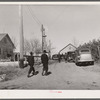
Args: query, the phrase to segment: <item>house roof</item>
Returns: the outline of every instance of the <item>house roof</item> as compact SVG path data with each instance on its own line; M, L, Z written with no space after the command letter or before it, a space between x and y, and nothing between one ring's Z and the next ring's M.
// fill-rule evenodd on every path
M6 33L2 34L4 33L0 34L0 42L7 34Z
M60 50L59 53L66 48L71 45L73 47L76 49L77 49L75 46L70 43L69 44Z
M0 33L0 41L6 36L7 36L9 40L12 44L14 48L15 48L15 47L12 41L7 33Z

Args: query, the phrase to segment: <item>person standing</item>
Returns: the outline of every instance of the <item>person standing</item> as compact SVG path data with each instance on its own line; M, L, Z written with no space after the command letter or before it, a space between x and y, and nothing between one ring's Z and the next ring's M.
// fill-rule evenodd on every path
M58 57L59 64L61 61L61 56L59 52Z
M65 53L65 57L63 58L65 58L65 62L67 62L67 53Z
M33 73L31 74L35 75L36 74L35 71L34 66L33 68L34 64L34 59L33 52L30 52L30 55L27 60L30 67L30 69L29 69L27 77L30 77L30 74L33 70Z
M46 55L46 50L44 50L42 55L41 56L41 61L43 65L43 69L42 74L43 76L48 74L48 61L49 59L47 53Z

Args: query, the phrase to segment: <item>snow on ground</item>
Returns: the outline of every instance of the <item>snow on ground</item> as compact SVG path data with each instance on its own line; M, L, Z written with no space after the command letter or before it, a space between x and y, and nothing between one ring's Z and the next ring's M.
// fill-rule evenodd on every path
M100 75L99 71L97 72L92 70L98 68L96 69L100 70L100 67L99 66L95 64L94 66L77 66L73 63L68 63L62 62L60 63L56 62L50 65L49 66L49 71L50 71L53 73L47 76L43 76L41 75L42 71L42 66L37 69L39 72L39 74L35 76L30 77L32 78L27 78L27 73L24 75L14 80L9 81L5 82L1 82L0 85L0 89L29 89L42 90L40 89L45 90L49 90L53 89L51 90L59 89L64 90L62 89L67 90L96 90L100 89Z
M17 61L13 62L0 62L0 66L5 67L10 66L15 67L19 65L19 62Z

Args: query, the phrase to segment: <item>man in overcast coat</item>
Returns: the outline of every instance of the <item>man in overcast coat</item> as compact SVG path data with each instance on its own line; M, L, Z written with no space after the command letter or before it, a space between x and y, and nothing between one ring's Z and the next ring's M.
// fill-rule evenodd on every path
M42 55L41 56L41 61L43 65L43 70L42 75L44 75L42 76L47 75L48 71L48 61L49 59L47 53L46 55L46 50L44 50Z

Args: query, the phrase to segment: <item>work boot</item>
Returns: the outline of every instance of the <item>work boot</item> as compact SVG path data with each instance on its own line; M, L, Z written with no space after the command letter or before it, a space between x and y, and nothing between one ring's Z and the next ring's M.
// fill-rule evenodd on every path
M32 73L34 74L32 75L36 75L40 72L37 71Z
M45 72L46 77L48 74L48 72Z
M28 73L27 77L29 78L30 76Z
M46 73L46 71L43 71L42 74L43 77Z

